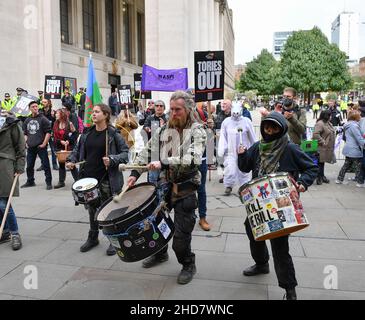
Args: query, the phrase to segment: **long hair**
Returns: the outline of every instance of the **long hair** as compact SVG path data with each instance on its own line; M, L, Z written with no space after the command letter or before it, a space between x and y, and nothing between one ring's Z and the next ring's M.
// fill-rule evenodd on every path
M106 122L108 126L111 124L111 119L112 111L110 107L104 104L98 104L93 107L99 107L102 112L106 117L107 115Z
M60 129L60 124L65 124L65 129L67 130L69 127L69 118L67 114L64 110L60 109L55 112L60 114L60 119L55 121L53 129L54 132L58 132Z
M181 99L184 100L185 104L185 109L187 110L188 114L187 120L186 127L191 127L193 123L199 122L198 121L194 114L195 103L191 95L183 91L177 91L171 96L170 101L176 101Z
M318 117L317 124L319 121L323 121L325 123L329 122L331 117L331 111L329 110L323 110L320 114L319 119Z

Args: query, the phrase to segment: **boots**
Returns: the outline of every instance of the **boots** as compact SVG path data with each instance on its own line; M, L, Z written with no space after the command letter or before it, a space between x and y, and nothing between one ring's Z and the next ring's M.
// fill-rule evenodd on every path
M63 182L59 182L58 184L54 186L54 189L57 189L55 190L60 189L65 187L65 183Z
M21 249L22 247L22 243L21 238L19 234L15 234L11 236L11 244L13 251L17 251Z
M320 177L317 177L316 181L317 185L322 185L323 183L323 178L319 176Z
M328 177L323 176L322 178L322 182L326 184L329 184L331 182L326 178Z
M291 289L286 289L286 294L284 296L284 300L297 300L297 297L295 288Z
M268 274L270 273L269 264L267 263L268 264L260 265L255 265L248 268L243 271L243 275L248 277L253 276L255 276L261 274Z
M153 267L164 262L168 261L169 257L168 252L161 254L158 253L148 258L143 261L142 266L143 268L148 269Z
M80 251L83 253L85 253L89 251L93 248L100 244L99 243L98 237L99 233L98 231L89 231L89 235L87 240L85 244L80 248Z
M195 263L195 257L193 257L189 263L183 265L183 268L180 273L177 280L178 284L185 285L191 282L193 278L197 271L197 269Z
M201 218L199 224L202 230L206 231L210 231L211 229L211 227L207 221L206 218Z

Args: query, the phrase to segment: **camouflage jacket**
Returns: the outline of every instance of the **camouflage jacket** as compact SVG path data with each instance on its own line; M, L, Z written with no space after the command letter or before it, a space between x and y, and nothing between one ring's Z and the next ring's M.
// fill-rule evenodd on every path
M205 150L207 138L204 128L201 124L195 123L186 127L182 133L177 133L179 132L166 126L158 129L136 159L135 164L141 166L148 164L149 155L153 161L160 161L162 164L160 179L162 183L167 182L176 183L183 182L187 180L193 180L196 185L200 185L201 175L200 177L199 166L201 166L203 154ZM132 176L139 178L141 174L148 170L136 170L132 172Z

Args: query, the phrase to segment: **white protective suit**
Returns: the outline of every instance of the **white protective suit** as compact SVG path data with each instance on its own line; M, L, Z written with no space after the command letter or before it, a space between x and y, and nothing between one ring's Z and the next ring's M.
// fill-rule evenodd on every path
M237 102L233 103L232 112L232 117L225 119L221 128L218 150L218 154L220 157L224 157L224 186L233 188L236 184L240 187L250 181L252 176L251 173L247 174L240 171L238 167L238 149L241 144L248 149L257 141L251 120L242 116L242 105Z

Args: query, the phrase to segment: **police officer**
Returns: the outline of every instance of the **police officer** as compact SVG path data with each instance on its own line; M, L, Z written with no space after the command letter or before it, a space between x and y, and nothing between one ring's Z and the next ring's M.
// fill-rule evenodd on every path
M9 93L6 93L4 97L5 98L1 103L1 108L7 111L11 111L11 110L13 107L14 106L13 101L12 101Z
M159 155L159 161L153 161L147 165L148 170L152 171L161 170L159 185L162 186L167 184L171 186L169 192L165 192L165 201L169 203L170 208L174 208L175 216L174 215L176 230L173 242L173 248L179 263L184 267L178 277L178 284L188 284L196 273L195 256L191 249L192 232L196 222L195 210L198 208L197 193L201 178L199 170L206 143L206 134L202 125L195 119L193 110L194 106L194 101L189 94L181 91L176 91L172 96L170 100L170 118L166 126L159 128L145 148L140 154L136 161L140 165L147 164L150 155ZM167 245L162 251L144 261L143 268L150 268L158 264L168 260ZM167 145L171 146L171 142L165 142L165 137L180 137L180 142L178 145L178 153L174 152L175 156L170 153L171 150L166 150L166 154L160 154L157 150L169 149ZM143 171L138 171L133 171L128 181L128 186L133 187Z

